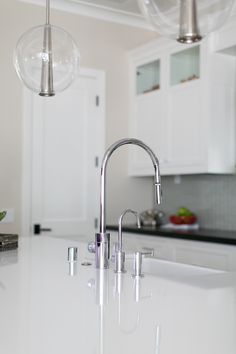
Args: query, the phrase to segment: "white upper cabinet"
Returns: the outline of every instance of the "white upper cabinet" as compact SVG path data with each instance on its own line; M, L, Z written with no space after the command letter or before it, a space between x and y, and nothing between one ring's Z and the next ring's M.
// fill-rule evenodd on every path
M151 147L159 158L162 175L205 173L235 173L235 101L236 97L235 88L235 58L226 54L216 53L211 50L210 39L206 39L201 43L191 46L184 46L165 39L159 39L129 52L130 64L130 136L141 139ZM143 152L132 148L130 156L130 175L145 176L153 174L152 167Z

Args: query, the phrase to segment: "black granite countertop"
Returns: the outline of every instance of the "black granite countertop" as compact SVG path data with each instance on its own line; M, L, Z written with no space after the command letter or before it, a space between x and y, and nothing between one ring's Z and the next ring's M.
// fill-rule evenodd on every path
M128 232L142 235L146 235L158 237L158 236L179 239L189 240L193 240L205 242L209 242L225 244L236 245L236 231L232 231L216 230L209 229L189 230L179 230L163 229L159 227L147 226L142 226L140 230L134 225L123 225L123 232ZM107 228L109 230L118 230L118 226L112 225L108 225Z

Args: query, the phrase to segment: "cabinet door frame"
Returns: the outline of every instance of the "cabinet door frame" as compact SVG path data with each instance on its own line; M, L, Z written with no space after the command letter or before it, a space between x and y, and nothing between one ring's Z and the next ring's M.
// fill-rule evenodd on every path
M137 131L137 123L135 117L136 117L137 109L138 102L143 99L147 99L153 97L161 97L163 93L166 89L166 80L165 80L167 68L166 57L163 46L154 49L148 42L147 46L144 46L142 50L136 53L135 49L129 60L129 71L130 93L129 97L130 105L129 110L130 114L129 127L129 132L133 132L131 137L138 138L140 137L136 135ZM160 89L152 91L138 95L136 88L136 71L137 67L144 65L151 62L159 59L160 63ZM148 176L153 175L153 170L149 160L144 164L140 164L137 158L138 151L131 149L129 155L129 161L132 161L132 164L129 163L129 176ZM155 146L150 146L154 151L159 159L159 151L156 151ZM172 42L168 42L167 47L173 46ZM161 159L162 164L166 157L165 157ZM146 143L145 139L141 139Z

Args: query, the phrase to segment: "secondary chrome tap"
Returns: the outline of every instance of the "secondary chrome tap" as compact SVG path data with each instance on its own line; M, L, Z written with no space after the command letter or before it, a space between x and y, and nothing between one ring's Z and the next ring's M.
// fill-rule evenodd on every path
M100 269L104 269L109 267L110 250L110 234L106 232L106 170L109 159L115 150L124 145L131 144L139 146L145 150L148 154L153 164L154 170L154 177L155 195L157 204L161 204L161 185L159 163L158 159L154 153L146 144L141 141L137 139L130 138L126 138L118 141L111 145L106 151L102 161L101 171L100 190L100 209L99 230L100 232L95 234L95 242L94 247L96 268Z
M139 228L141 227L140 218L137 212L131 209L126 209L121 215L119 219L118 226L119 224L118 235L118 243L114 246L116 246L115 249L115 273L125 273L125 253L123 250L123 243L122 226L122 222L124 217L127 213L131 213L136 216L137 227Z

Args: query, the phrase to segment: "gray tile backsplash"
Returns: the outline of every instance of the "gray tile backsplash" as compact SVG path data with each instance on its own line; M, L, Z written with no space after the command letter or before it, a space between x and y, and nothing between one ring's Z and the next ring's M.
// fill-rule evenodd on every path
M195 212L198 217L201 227L214 229L229 230L236 230L236 175L191 175L187 176L181 176L181 184L175 184L173 176L169 177L162 177L163 202L159 209L165 211L168 215L175 213L180 206L184 206Z

